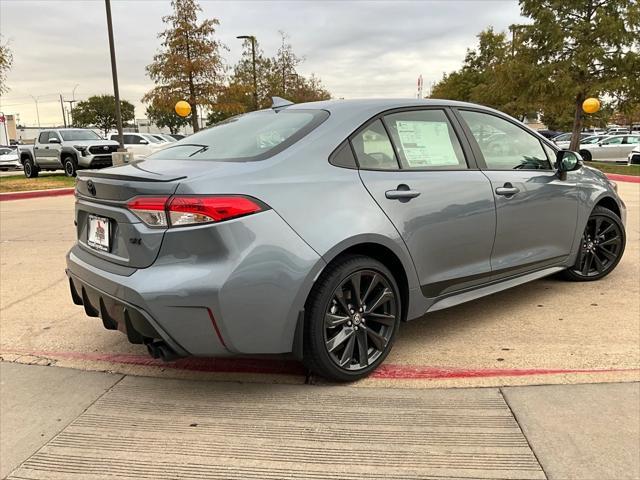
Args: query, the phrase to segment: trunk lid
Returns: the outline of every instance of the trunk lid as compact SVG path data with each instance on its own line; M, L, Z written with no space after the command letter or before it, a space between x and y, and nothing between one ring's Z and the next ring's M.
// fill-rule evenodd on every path
M206 174L212 178L209 191L196 193L233 193L226 190L225 186L227 178L244 173L248 166L241 163L183 160L146 160L107 169L79 171L76 183L76 215L78 244L85 250L98 257L120 265L136 268L145 268L153 264L159 252L167 228L150 228L127 208L127 202L137 196L172 196L180 187L181 193L190 193L189 184L191 180ZM96 216L107 219L110 243L108 251L97 250L88 243L90 218Z
M121 265L136 268L146 268L154 262L158 254L166 228L149 228L127 208L127 201L139 195L171 196L186 176L177 172L153 172L143 169L137 163L112 168L89 171L79 171L76 183L76 223L78 243L83 249L100 258ZM108 225L109 248L105 251L99 250L89 245L89 228L90 218L105 218Z

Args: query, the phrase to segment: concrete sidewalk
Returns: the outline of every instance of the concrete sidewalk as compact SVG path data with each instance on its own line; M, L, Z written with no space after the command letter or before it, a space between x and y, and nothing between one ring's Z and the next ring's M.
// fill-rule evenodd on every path
M640 479L640 383L461 389L387 389L333 386L249 384L192 381L126 376L2 362L0 366L1 396L0 476L12 479L164 478L277 479L281 478L352 479L482 478L487 479Z

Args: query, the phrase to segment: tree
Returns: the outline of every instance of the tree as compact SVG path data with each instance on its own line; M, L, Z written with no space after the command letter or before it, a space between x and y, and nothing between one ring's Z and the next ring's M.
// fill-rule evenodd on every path
M491 27L478 35L478 48L468 50L461 70L444 75L442 80L433 87L431 97L467 101L484 104L503 111L522 120L529 114L537 111L537 98L529 87L536 77L536 72L526 50L522 48L519 42L509 41L505 33L497 33ZM513 32L517 31L518 26L512 26Z
M281 38L281 45L275 56L270 58L266 56L255 39L256 59L256 71L259 109L269 108L272 102L271 97L276 96L284 97L295 103L299 103L330 99L331 95L324 87L320 79L312 73L308 78L297 72L296 68L305 60L295 54L287 36L284 32L280 32ZM254 110L253 89L253 63L250 40L245 40L242 57L233 68L233 72L229 79L227 86L220 91L208 117L208 123L212 124L234 115Z
M169 100L166 102L161 102L157 99L154 99L151 104L147 106L146 111L147 118L159 127L164 128L164 127L168 128L172 134L178 133L179 128L188 124L189 120L185 117L182 117L177 114L174 109L178 100L174 99Z
M520 0L521 13L533 21L522 28L523 39L534 56L534 60L547 83L548 90L556 93L549 98L570 98L573 103L573 134L570 148L576 150L579 146L579 136L585 117L582 108L583 101L590 96L604 97L616 91L628 91L630 77L639 75L637 70L640 42L640 7L637 0Z
M81 127L87 127L91 126L102 130L106 136L108 132L117 126L115 114L115 97L112 95L102 95L98 96L93 96L84 101L80 101L74 109L74 124ZM134 113L134 106L129 102L125 100L120 100L122 122L134 121Z
M13 55L8 43L2 44L0 35L0 94L6 93L9 89L6 83L6 76L12 65L13 61Z
M163 22L168 25L167 29L158 35L162 42L160 52L154 55L153 62L147 66L147 74L157 85L143 97L143 101L150 102L158 99L162 104L169 98L179 98L187 100L192 109L191 120L194 131L199 131L197 106L202 105L206 106L215 103L215 98L221 89L225 71L225 67L220 51L227 48L214 37L219 21L214 18L198 22L197 16L202 10L196 0L171 0L173 14L163 17Z

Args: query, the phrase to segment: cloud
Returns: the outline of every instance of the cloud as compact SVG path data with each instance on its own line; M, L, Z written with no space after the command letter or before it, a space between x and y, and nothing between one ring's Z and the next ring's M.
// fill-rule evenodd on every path
M306 59L300 68L302 74L316 73L335 97L414 97L417 76L422 73L426 85L440 78L443 72L458 68L468 48L475 44L475 35L488 26L501 30L521 21L517 1L222 1L200 0L204 16L218 18L221 23L218 30L219 37L230 49L224 56L231 65L240 55L241 42L236 35L255 34L267 56L274 54L280 43L279 30L287 31L295 51ZM30 95L39 96L41 124L59 124L62 120L58 93L69 99L76 83L76 98L82 99L94 94L112 92L111 74L104 5L103 1L51 1L3 0L0 4L0 30L14 52L14 66L7 79L11 90L0 102L0 107L7 113L20 113L22 123L36 124L35 104ZM170 2L166 0L111 0L121 96L135 104L137 118L144 117L144 108L139 99L153 85L144 73L159 45L156 34L163 29L162 16L170 12Z

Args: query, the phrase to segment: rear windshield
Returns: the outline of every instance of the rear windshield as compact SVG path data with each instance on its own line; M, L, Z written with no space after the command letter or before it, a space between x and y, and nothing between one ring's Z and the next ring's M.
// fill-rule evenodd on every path
M64 141L72 141L95 140L99 140L103 138L91 130L66 130L59 132L61 135Z
M224 161L249 161L265 159L285 149L303 137L328 118L329 112L322 110L293 110L265 110L233 117L188 137L148 157L152 159L190 159Z

